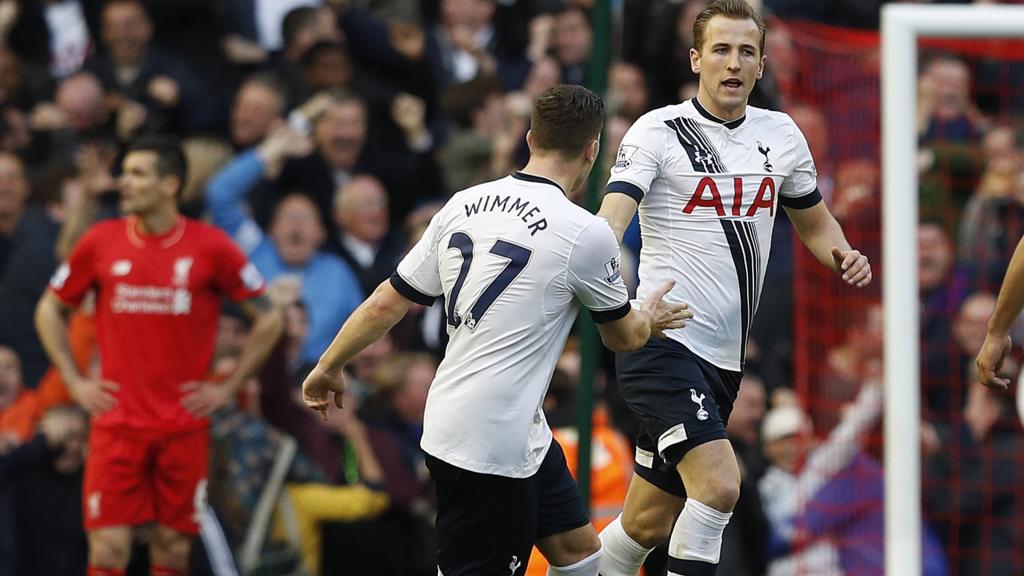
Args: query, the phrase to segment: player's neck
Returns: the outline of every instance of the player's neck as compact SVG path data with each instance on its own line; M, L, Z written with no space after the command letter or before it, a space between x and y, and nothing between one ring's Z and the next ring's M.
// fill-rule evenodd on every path
M576 162L568 162L557 157L537 156L531 156L526 166L519 171L525 174L542 177L552 181L559 185L563 192L567 194L572 191L578 173L580 169Z
M170 231L178 222L180 216L177 210L173 206L169 209L158 209L148 213L138 215L136 227L138 233L142 235L153 236L160 236Z
M696 97L696 101L706 111L723 122L727 122L738 119L744 116L746 112L746 102L741 106L739 106L734 109L725 109L718 106L713 99L705 94L703 88L699 88Z

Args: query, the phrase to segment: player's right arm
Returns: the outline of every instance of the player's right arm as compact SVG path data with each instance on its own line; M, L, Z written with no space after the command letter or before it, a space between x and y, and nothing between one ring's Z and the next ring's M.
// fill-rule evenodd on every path
M988 387L1006 389L1009 384L1008 379L998 377L998 372L1012 347L1012 342L1008 334L1010 327L1024 306L1024 238L1019 243L1012 257L999 293L995 309L989 321L986 337L976 359L979 381Z
M308 407L318 411L325 417L331 395L337 407L342 408L342 394L345 389L344 368L355 355L385 334L404 317L414 302L398 292L388 279L381 283L370 297L358 307L348 319L303 383L303 400Z
M113 382L100 379L88 379L80 373L75 363L68 337L68 316L73 309L58 298L52 290L47 290L39 301L35 313L35 326L41 342L51 361L58 370L72 397L85 409L92 414L99 414L114 408L116 400L112 393L118 391L118 385Z
M616 238L617 242L621 243L625 232L637 211L638 203L633 197L623 193L608 192L604 197L600 208L597 215L605 219L611 227Z
M688 305L666 303L661 300L674 286L674 281L666 282L651 292L638 309L630 306L628 293L619 270L620 251L613 234L605 222L596 219L578 235L569 259L568 282L570 288L582 305L590 310L604 344L613 351L626 352L640 348L652 337L664 337L663 331L683 327L692 314L686 309Z
M355 355L381 337L403 318L414 303L430 305L442 292L438 263L438 242L440 223L445 211L443 210L434 216L418 242L402 260L393 276L379 285L370 297L353 312L303 383L303 400L308 407L318 411L326 419L328 404L332 399L336 406L342 407L342 394L345 389L344 368Z
M666 138L669 133L661 121L657 120L657 114L653 112L643 116L632 125L624 136L618 150L598 215L608 221L611 226L617 241L621 243L624 234L635 214L640 203L649 190L653 181L660 172L661 156L668 143Z
M41 342L51 361L58 370L72 397L89 412L95 415L112 409L117 402L113 394L119 388L116 383L100 379L86 378L77 368L68 338L68 317L73 307L78 306L90 290L96 285L95 250L102 242L97 231L102 223L90 229L74 247L66 262L60 266L51 279L48 289L38 303L35 314L35 325Z
M676 281L667 281L649 294L639 309L631 309L627 315L615 321L597 324L598 331L606 347L616 352L627 352L641 348L651 337L664 338L664 330L686 327L687 320L693 316L686 304L675 304L663 301L663 297L672 289Z

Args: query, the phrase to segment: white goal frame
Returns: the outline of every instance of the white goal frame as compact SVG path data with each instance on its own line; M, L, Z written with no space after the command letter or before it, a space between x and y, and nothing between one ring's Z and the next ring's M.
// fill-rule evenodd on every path
M1024 37L1024 6L952 6L888 4L882 10L882 71L883 207L882 214L884 258L883 274L885 381L884 447L885 453L885 512L886 574L894 576L912 576L922 574L921 541L920 384L919 306L917 268L918 175L917 170L917 39L922 36L949 37Z

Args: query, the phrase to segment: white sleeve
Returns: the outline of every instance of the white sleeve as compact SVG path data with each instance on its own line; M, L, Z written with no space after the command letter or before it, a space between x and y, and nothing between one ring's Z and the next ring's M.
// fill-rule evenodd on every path
M617 192L627 194L639 203L648 191L653 180L658 176L667 133L666 126L656 120L652 115L648 114L637 120L625 134L617 152L616 161L612 167L610 177L606 188L608 192Z
M580 234L576 241L569 259L568 281L572 291L583 306L590 310L595 322L602 323L617 320L627 315L630 310L627 290L620 272L619 248L609 224L604 219L595 219Z
M438 262L440 224L444 211L443 209L433 216L427 228L417 243L401 261L390 280L392 285L398 292L411 301L429 306L443 293Z
M791 129L792 145L790 149L795 156L795 163L793 171L783 182L779 190L780 202L783 206L802 209L811 207L821 201L821 196L817 187L817 173L815 164L805 137L796 125L792 122Z

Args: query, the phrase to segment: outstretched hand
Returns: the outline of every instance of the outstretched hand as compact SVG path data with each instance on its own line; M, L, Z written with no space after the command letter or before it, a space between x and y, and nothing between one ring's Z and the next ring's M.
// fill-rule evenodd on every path
M1012 347L1012 341L1008 335L996 336L988 334L976 358L976 364L979 381L988 388L1006 390L1010 381L997 375Z
M836 247L832 247L831 253L836 269L841 272L843 280L849 284L861 288L867 286L872 281L872 274L870 265L867 256L856 250L842 250Z
M680 303L664 302L663 298L675 285L675 280L665 282L649 294L642 303L641 310L648 314L651 321L651 337L661 338L665 337L664 331L686 327L687 321L695 315L688 308L688 304Z
M347 386L343 370L338 376L332 376L316 365L305 379L302 386L302 395L304 404L308 407L319 412L326 422L329 402L333 402L338 408L344 408L343 394Z

